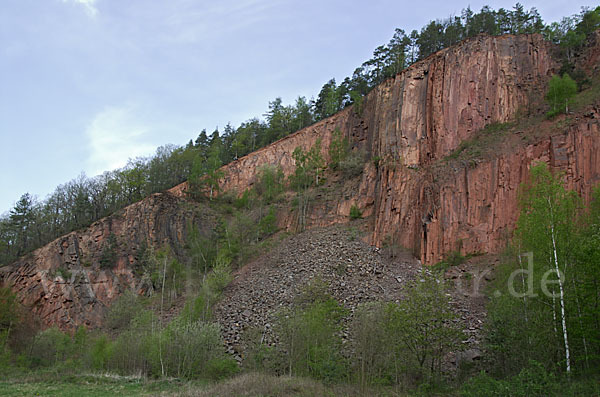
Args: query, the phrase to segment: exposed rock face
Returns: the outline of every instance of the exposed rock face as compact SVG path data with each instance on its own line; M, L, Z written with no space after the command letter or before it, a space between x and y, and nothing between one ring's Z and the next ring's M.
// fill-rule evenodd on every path
M434 176L428 167L450 153L488 124L509 121L517 115L537 111L549 78L558 66L551 57L552 47L538 35L506 36L497 37L480 36L467 40L459 45L436 53L376 87L365 99L360 109L349 108L224 167L223 190L242 192L254 183L259 165L278 164L287 176L294 171L294 162L291 155L296 146L308 148L321 137L325 158L333 131L337 128L352 141L354 151L363 151L371 161L366 161L360 185L350 194L341 195L338 203L327 208L315 206L308 216L308 226L321 226L347 220L351 204L357 204L365 216L374 215L370 243L380 245L389 237L411 250L425 263L437 262L450 250L496 252L503 247L514 225L517 212L516 194L519 185L526 177L529 164L535 160L547 160L554 166L586 164L584 172L581 166L570 166L569 183L589 185L597 176L599 169L594 154L583 150L584 145L597 144L594 134L596 119L590 119L567 134L479 165L475 169L448 170L443 182ZM281 227L292 228L294 219L289 215L283 217ZM583 143L580 131L587 131L589 138ZM588 63L597 58L588 56Z
M88 228L70 233L35 251L11 265L0 269L0 284L5 284L13 288L21 302L39 316L44 326L55 325L64 330L72 329L80 325L95 327L101 324L106 307L128 287L140 292L149 287L141 279L141 274L134 272L135 264L140 258L140 248L144 245L156 247L169 246L176 255L183 253L188 222L193 222L202 230L210 230L214 224L213 216L205 210L201 213L195 208L183 204L183 200L167 193L153 195L93 224ZM115 256L117 261L101 268L100 261L111 232L116 238Z
M538 35L506 36L497 37L479 36L432 55L378 86L367 95L360 107L351 107L223 167L222 190L240 193L254 185L261 164L279 165L286 176L296 168L291 154L297 146L308 149L320 138L325 159L336 128L351 141L353 151L364 154L365 162L361 178L347 183L337 196L313 204L307 218L307 226L323 226L347 221L351 206L355 203L369 219L367 242L380 247L388 238L409 249L424 263L434 263L451 251L497 253L503 248L514 227L518 213L517 196L520 183L526 180L530 165L536 161L546 161L551 167L564 171L567 184L588 198L592 186L600 181L599 109L591 110L561 130L548 131L534 143L517 145L513 150L501 152L473 164L442 168L442 159L488 124L512 120L519 114L537 113L548 79L559 67L551 57L553 48ZM185 183L163 194L154 195L82 230L64 236L0 271L0 282L12 286L22 301L47 324L69 329L81 324L95 326L99 324L106 306L125 288L145 289L139 277L133 271L142 241L155 247L168 243L176 254L183 254L186 224L190 220L206 230L214 226L214 217L207 212L199 215L196 209L184 204ZM99 262L106 240L112 232L118 238L117 262L111 270L100 270ZM593 48L581 56L581 68L591 73L597 70L600 57L600 36L596 35ZM288 211L279 218L280 226L289 230L295 227L295 217ZM72 273L70 280L64 281L65 271Z
M599 112L590 113L577 124L565 131L559 132L533 144L519 148L511 153L501 155L472 167L465 166L457 170L447 170L446 176L402 168L383 170L382 183L388 187L385 195L378 196L373 238L374 242L382 241L385 235L397 233L399 244L412 248L414 253L425 263L434 263L442 259L445 253L460 249L464 253L483 252L498 253L506 246L516 222L519 211L517 197L520 184L527 180L529 167L537 161L543 161L556 170L564 172L567 186L589 199L592 187L600 182L600 145Z
M505 36L500 37L480 36L468 40L457 46L443 50L412 66L372 90L365 99L361 109L348 108L328 118L222 167L225 174L221 184L222 189L243 192L254 183L259 166L266 164L279 165L286 175L292 174L295 165L291 152L299 146L307 150L321 137L323 155L327 154L333 131L338 129L351 140L356 148L366 151L370 157L378 156L383 160L401 163L406 166L421 166L450 153L465 139L488 124L510 120L517 112L529 109L545 87L545 82L556 66L550 55L551 46L538 35ZM183 184L171 190L176 194L185 190Z

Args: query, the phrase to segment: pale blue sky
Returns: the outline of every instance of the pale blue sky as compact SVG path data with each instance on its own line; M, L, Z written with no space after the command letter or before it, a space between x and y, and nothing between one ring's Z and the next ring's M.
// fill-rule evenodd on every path
M22 193L28 192L42 199L59 184L67 182L84 171L89 177L124 165L128 158L152 154L158 146L169 143L180 145L197 136L202 128L212 129L230 122L234 125L265 112L269 101L280 95L287 105L300 95L310 98L332 77L340 81L371 56L374 47L388 42L397 26L406 30L419 29L430 20L456 15L469 4L476 11L486 3L496 9L513 7L513 2L455 2L443 1L415 2L384 0L355 1L327 0L211 0L0 0L0 213L9 210ZM523 3L526 8L536 7L546 22L578 12L583 4L551 0Z

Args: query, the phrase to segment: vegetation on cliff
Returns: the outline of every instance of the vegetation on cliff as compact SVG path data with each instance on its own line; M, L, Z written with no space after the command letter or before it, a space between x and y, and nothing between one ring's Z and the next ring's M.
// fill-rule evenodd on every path
M407 37L400 31L344 85L329 81L312 105L300 97L294 107L284 107L279 99L271 103L266 123L254 119L236 129L228 126L223 137L216 130L209 138L204 130L197 140L162 157L135 161L124 169L90 180L84 178L59 188L47 201L38 203L26 194L0 223L4 260L9 260L72 228L80 227L106 213L190 177L190 196L217 210L221 216L212 235L203 237L190 225L185 264L177 260L166 249L159 251L147 246L137 266L149 279L149 297L126 293L109 309L105 329L90 332L82 327L70 336L52 327L34 335L21 334L26 316L9 289L0 289L0 372L50 369L66 375L88 370L157 378L220 380L238 373L240 363L225 351L221 329L212 311L232 277L231 273L277 240L276 209L296 210L298 229L302 230L315 192L334 171L352 179L365 160L351 151L347 141L337 131L329 148L330 165L324 162L320 139L311 148L294 150L295 171L286 182L280 169L272 166L262 167L252 187L240 195L218 194L219 166L359 100L372 87L406 66L409 53L411 62L478 32L499 33L543 32L565 50L568 69L572 50L600 23L600 8L546 27L535 10L527 12L518 4L512 11L483 9L478 14L466 9L460 17L434 22ZM328 291L328 285L312 279L290 307L279 309L276 323L263 327L272 328L277 343L266 344L263 333L240 360L242 369L278 375L305 376L330 384L345 383L358 387L364 395L418 389L425 393L451 385L453 392L465 395L521 395L598 394L599 320L598 310L600 191L587 209L575 192L567 192L559 175L553 175L543 166L532 167L530 183L523 187L520 218L513 242L514 251L497 276L490 298L485 348L487 360L476 368L487 370L460 384L472 374L456 358L455 367L462 379L452 377L445 367L465 342L456 311L452 310L449 290L442 273L424 270L417 280L405 282L405 295L397 301L369 302L352 312ZM548 98L560 111L576 88L574 80L558 77L551 82ZM99 265L110 270L115 263L116 240L112 234L104 243ZM512 125L492 123L483 133L503 135ZM357 219L363 215L355 204L348 215ZM473 148L465 144L457 150L455 158ZM323 385L310 383L304 386L322 393ZM59 269L63 278L67 278L67 269Z
M204 128L195 140L182 147L167 145L159 148L153 157L133 159L124 168L90 178L83 175L59 187L43 201L24 194L9 213L0 217L0 264L8 264L23 254L41 246L64 234L87 225L153 193L163 191L188 179L192 185L200 183L213 191L218 188L219 167L329 116L354 103L359 114L363 98L373 87L419 60L425 58L434 52L481 33L493 35L531 33L541 33L549 40L559 45L564 61L561 73L569 73L581 86L586 78L572 63L574 55L584 44L587 36L600 26L600 8L584 10L579 14L545 25L535 8L528 11L517 3L511 10L500 8L496 11L485 5L478 13L467 7L459 16L430 22L419 31L408 34L398 28L388 44L377 47L372 58L365 62L338 86L333 79L326 83L314 101L299 96L293 105L284 105L280 97L271 102L263 120L254 117L236 128L227 124L222 132L217 128L210 135Z

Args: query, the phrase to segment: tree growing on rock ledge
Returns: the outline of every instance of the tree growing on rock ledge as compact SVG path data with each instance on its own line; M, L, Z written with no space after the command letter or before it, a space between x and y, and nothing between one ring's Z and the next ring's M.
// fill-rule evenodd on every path
M558 75L554 75L549 82L549 88L546 98L552 108L548 114L551 117L563 113L568 113L568 107L577 92L577 84L569 75L565 73L562 78Z

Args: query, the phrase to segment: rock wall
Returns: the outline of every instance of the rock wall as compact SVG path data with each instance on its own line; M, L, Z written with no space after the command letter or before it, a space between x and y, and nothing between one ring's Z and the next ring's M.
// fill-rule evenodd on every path
M89 226L85 229L72 232L27 255L12 265L0 268L0 284L8 285L15 291L20 301L41 319L43 326L57 326L64 330L71 330L80 325L95 327L101 325L106 308L125 290L129 288L141 293L150 287L134 269L141 253L140 249L143 245L155 247L170 246L175 255L183 255L187 223L192 222L207 233L215 224L214 216L205 209L199 209L168 193L153 195ZM117 244L115 248L116 261L103 268L100 263L110 233L115 235Z
M536 113L548 78L558 67L551 57L552 47L537 35L507 36L497 37L479 36L432 55L382 83L367 95L360 107L350 107L328 118L223 167L222 190L240 193L254 185L261 164L279 165L287 176L295 169L292 153L297 146L308 149L320 138L325 159L335 130L339 129L350 140L353 151L365 154L365 164L361 177L347 183L334 199L316 200L307 219L309 226L322 226L347 221L351 205L356 204L370 220L368 242L380 246L388 239L410 249L423 263L434 263L451 251L496 253L504 247L516 222L518 186L525 180L532 161L543 161L564 172L567 184L587 197L593 185L600 182L599 110L592 110L565 130L550 131L536 142L497 154L472 166L440 168L443 158L488 124L511 120L518 114ZM134 271L142 244L155 246L170 245L176 255L183 255L186 224L191 221L208 232L216 222L209 210L185 201L186 183L165 193L154 195L90 226L62 237L11 265L0 269L0 283L11 286L25 305L30 306L45 324L70 329L82 324L92 327L99 325L106 308L127 287L142 292L146 286ZM116 264L111 269L102 269L99 264L107 238L113 232L118 243ZM585 70L596 71L600 52L598 44L583 56ZM292 229L295 217L288 211L279 218L282 227Z
M563 172L567 187L576 191L589 200L592 187L600 182L600 113L597 109L566 130L557 132L537 142L480 163L476 167L465 166L459 169L442 171L445 175L412 170L404 168L384 170L381 183L387 187L387 194L378 196L377 210L372 241L376 243L384 240L385 236L394 235L402 246L409 247L425 263L435 263L450 251L497 253L505 248L514 228L519 211L517 197L521 183L526 182L530 166L539 161L546 162L554 171Z
M333 131L337 128L350 139L357 150L365 150L369 156L402 163L406 166L422 166L451 152L463 141L488 124L509 121L516 113L530 111L545 88L545 82L556 66L550 55L551 47L540 35L508 35L496 37L482 35L467 40L456 46L441 51L415 64L376 87L366 96L360 110L350 107L330 117L243 157L223 167L225 176L221 182L221 190L243 192L254 183L259 166L265 164L279 165L287 176L294 171L293 150L298 146L307 149L321 137L323 153L326 157ZM182 194L185 188L184 184L171 189L174 194Z
M313 207L308 217L308 225L321 226L346 220L352 204L356 203L366 216L374 215L370 244L381 245L387 237L412 250L425 263L435 262L463 241L462 250L469 251L497 252L514 224L514 195L499 195L506 177L511 177L509 189L516 189L530 160L519 157L501 158L463 174L458 173L448 185L439 185L427 171L427 167L450 153L464 141L489 124L510 121L517 115L538 111L548 79L558 67L551 55L552 47L538 35L505 36L493 37L482 35L467 40L456 46L436 53L384 82L369 93L360 108L348 108L329 118L313 125L223 167L225 174L221 184L221 190L242 192L254 183L260 164L280 165L287 176L294 171L294 162L291 155L296 145L308 149L320 137L325 158L333 131L337 128L352 141L353 150L364 152L367 158L361 182L351 194L342 194L337 203ZM295 220L290 214L282 214L281 226L289 229ZM513 200L511 204L493 205L494 200ZM185 187L179 186L174 190L181 193ZM495 172L493 178L483 175Z

